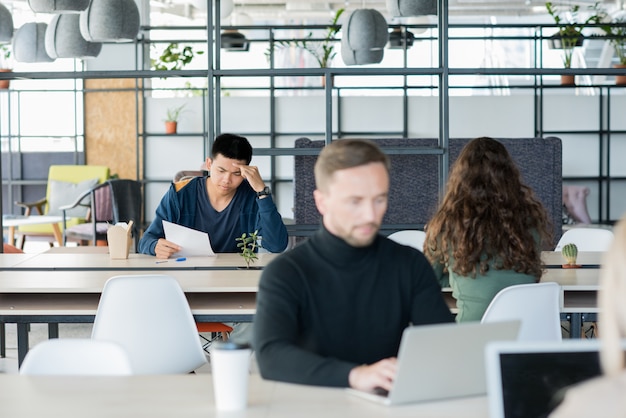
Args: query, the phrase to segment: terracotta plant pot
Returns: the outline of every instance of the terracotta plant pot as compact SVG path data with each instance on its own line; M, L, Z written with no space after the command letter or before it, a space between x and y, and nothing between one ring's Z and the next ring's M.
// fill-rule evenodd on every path
M561 85L575 85L575 75L571 74L566 74L568 75L561 75Z
M176 134L177 132L177 122L175 121L166 121L165 124L165 133L168 134Z
M615 84L618 85L626 85L626 65L618 64L616 64L612 67L617 68L625 69L625 74L623 75L616 75L615 80Z
M0 89L8 89L10 84L10 80L0 80ZM13 70L9 69L0 69L0 72L10 72Z

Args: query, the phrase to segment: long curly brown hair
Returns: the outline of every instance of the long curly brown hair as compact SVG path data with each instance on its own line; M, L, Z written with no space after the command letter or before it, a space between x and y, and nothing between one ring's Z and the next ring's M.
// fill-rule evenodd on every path
M531 189L523 183L518 168L503 144L491 138L481 137L472 140L464 147L452 168L444 198L439 208L427 226L425 253L431 262L439 262L459 275L475 277L477 273L484 274L489 270L490 262L496 269L511 270L540 278L542 270L541 246L537 246L535 233L539 235L543 243L551 242L550 225L546 211ZM454 257L454 265L448 265L450 257Z

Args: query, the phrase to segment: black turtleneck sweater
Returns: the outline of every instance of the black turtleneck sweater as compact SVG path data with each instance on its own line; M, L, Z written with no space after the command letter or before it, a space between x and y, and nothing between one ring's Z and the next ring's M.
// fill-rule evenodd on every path
M400 245L382 236L378 236L371 246L360 248L353 247L323 228L307 241L277 258L263 270L257 297L257 309L254 321L254 346L260 371L264 378L304 384L345 387L349 386L348 376L351 369L360 364L370 364L385 358L397 356L403 329L410 325L450 322L454 320L443 298L431 266L422 253L412 248Z

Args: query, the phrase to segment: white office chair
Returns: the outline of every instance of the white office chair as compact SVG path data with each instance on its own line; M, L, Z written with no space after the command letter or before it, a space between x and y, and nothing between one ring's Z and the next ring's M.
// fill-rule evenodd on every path
M426 232L419 230L403 230L392 233L388 237L388 238L400 244L413 247L423 252L423 248L426 236Z
M562 340L560 317L560 286L552 281L545 283L539 283L516 285L507 287L498 292L489 305L482 318L481 323L511 320L521 320L521 325L518 340L529 341L558 341Z
M112 375L132 375L132 370L130 360L125 350L118 344L108 341L101 341L90 339L82 339L67 338L63 339L53 339L44 341L38 344L30 350L25 357L19 372L24 375Z
M564 232L557 245L554 251L561 251L564 245L570 243L574 243L577 247L579 251L606 251L608 250L613 239L613 232L607 229L582 227L580 228L573 228Z
M190 373L207 362L203 352L196 325L189 306L182 289L174 277L163 275L129 275L112 277L105 284L97 310L92 333L92 339L113 341L118 343L128 352L134 374L161 374Z

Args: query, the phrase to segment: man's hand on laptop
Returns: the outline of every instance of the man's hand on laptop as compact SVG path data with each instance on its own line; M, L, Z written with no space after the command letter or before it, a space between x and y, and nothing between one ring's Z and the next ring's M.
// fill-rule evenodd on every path
M180 246L163 238L162 238L157 241L157 244L155 248L155 252L156 258L162 259L166 259L175 253L181 250Z
M352 388L368 392L374 392L376 388L381 388L387 391L391 390L396 373L397 367L397 359L394 357L385 359L369 365L364 365L358 366L352 369L349 374L349 383Z

